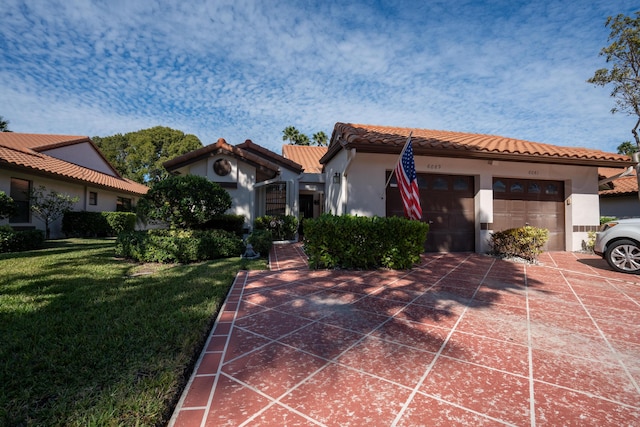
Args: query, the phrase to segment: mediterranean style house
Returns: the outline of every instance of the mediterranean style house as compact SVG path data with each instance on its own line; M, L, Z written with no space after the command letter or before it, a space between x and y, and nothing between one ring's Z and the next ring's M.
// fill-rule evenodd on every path
M249 140L235 146L230 145L223 139L219 139L216 143L179 156L164 163L165 168L172 174L191 174L203 176L227 189L232 198L231 213L245 216L246 228L250 229L255 218L265 215L294 215L298 217L316 217L322 212L324 188L324 177L320 169L318 159L326 152L326 148L316 147L295 147L291 151L285 150L285 154L293 152L298 162L262 147ZM320 153L313 152L316 148L321 148Z
M599 228L599 168L613 168L621 171L634 164L627 156L574 147L563 147L490 135L354 124L336 123L328 147L284 145L281 156L250 141L234 146L221 139L216 143L168 161L164 165L170 173L202 175L228 189L233 199L232 213L245 215L248 230L256 217L267 214L289 214L301 217L315 217L324 212L365 216L403 215L402 203L394 177L385 185L411 132L424 222L431 224L426 246L426 251L488 251L491 232L509 228L530 225L548 229L551 235L546 250L580 250L588 235Z
M31 214L28 194L33 189L43 186L49 191L56 191L79 199L73 210L94 211L129 211L135 206L139 197L146 193L148 188L143 185L122 177L118 173L105 158L88 136L30 134L9 132L0 132L0 190L13 198L18 208L18 213L13 217L0 221L0 225L8 224L17 229L45 229L44 224ZM63 237L61 230L61 219L50 225L52 238Z
M430 223L426 251L488 251L491 232L527 225L549 229L550 235L546 250L580 250L590 231L598 230L600 215L609 215L600 205L599 194L606 205L607 191L613 190L637 199L637 187L626 190L624 178L616 175L636 164L626 156L590 149L557 146L492 135L341 123L336 123L328 147L284 145L280 155L248 140L236 146L223 140L166 161L163 166L172 174L193 174L203 176L227 189L232 197L231 213L244 215L247 232L251 229L255 218L264 215L294 215L300 218L316 217L323 213L375 216L404 215L395 177L389 178L407 138L411 134L423 215L421 220ZM19 215L3 222L18 228L45 228L30 213L25 193L39 185L80 198L75 210L100 211L129 210L148 187L120 177L88 137L78 136L0 133L0 189L15 198L21 207ZM60 224L53 224L52 236L60 237ZM604 177L618 178L607 188ZM640 216L633 208L628 214L615 216Z
M402 214L400 197L393 179L386 189L385 183L411 131L423 218L431 226L426 245L426 251L467 251L486 252L489 248L490 232L527 225L549 229L548 250L580 250L589 232L599 229L598 167L623 169L634 164L630 157L590 149L557 146L497 136L454 132L336 123L327 153L320 159L327 181L325 196L327 210L335 214L374 215L385 216Z

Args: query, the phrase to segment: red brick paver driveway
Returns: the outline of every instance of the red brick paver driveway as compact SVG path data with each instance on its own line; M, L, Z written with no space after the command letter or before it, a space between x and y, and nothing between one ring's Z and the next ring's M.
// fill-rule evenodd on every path
M175 426L446 426L465 425L566 426L640 426L640 277L615 273L599 258L589 255L556 252L542 255L540 266L523 265L476 254L426 254L419 267L406 271L309 271L299 244L275 246L269 272L241 272L236 279L188 385L169 425Z

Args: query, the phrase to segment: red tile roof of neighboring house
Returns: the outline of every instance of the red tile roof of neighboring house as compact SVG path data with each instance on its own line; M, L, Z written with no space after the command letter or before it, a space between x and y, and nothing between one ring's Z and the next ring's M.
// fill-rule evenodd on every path
M354 148L358 151L376 153L394 153L399 154L411 131L414 155L502 160L608 167L623 167L634 163L627 156L590 149L575 147L564 147L498 136L457 132L380 126L356 124L336 123L327 154L320 160L323 164L327 162L340 150Z
M221 154L225 154L242 159L244 161L255 166L259 171L266 174L270 178L277 176L279 169L278 165L259 156L249 151L229 144L221 137L215 144L211 144L174 158L163 163L163 166L170 172L192 163L208 157Z
M638 193L638 183L635 170L632 169L632 172L628 175L614 180L604 185L609 189L604 189L599 191L599 195L604 197L621 196L633 195ZM600 179L604 179L612 177L622 173L625 169L603 168L598 168Z
M328 148L321 146L306 146L287 144L282 147L283 156L301 165L306 173L321 173L323 168L322 163L321 165L320 160L327 152Z
M109 163L91 140L85 136L26 134L10 132L2 132L0 136L0 163L8 167L33 173L52 176L59 179L81 182L128 193L142 195L148 191L148 187L128 179L121 177ZM43 151L79 143L90 143L113 171L114 175L107 174L48 155Z

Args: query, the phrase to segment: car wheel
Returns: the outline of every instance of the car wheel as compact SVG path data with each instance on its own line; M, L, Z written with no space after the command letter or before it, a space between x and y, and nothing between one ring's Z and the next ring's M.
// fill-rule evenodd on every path
M604 257L612 268L620 272L640 274L640 248L637 243L630 240L620 240L611 244L607 249Z

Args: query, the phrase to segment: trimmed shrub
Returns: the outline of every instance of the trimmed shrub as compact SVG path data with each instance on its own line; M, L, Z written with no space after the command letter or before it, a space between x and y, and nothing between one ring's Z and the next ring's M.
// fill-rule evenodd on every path
M241 237L243 234L245 221L245 217L243 215L227 214L223 214L215 217L194 228L203 230L218 229L231 232Z
M14 231L10 226L0 226L0 253L9 252L19 252L42 248L45 238L45 233L41 230Z
M128 257L141 262L180 263L188 263L215 259L232 257L241 255L243 248L242 240L232 233L221 230L178 230L158 229L154 230L126 232L119 234L116 240L115 251L117 256Z
M99 212L74 211L65 213L62 222L62 231L69 237L94 237L115 236L124 231L134 231L136 222L136 214L128 212Z
M254 224L254 228L257 230L269 230L272 234L274 240L290 240L294 239L298 226L299 221L295 216L289 215L276 215L278 216L265 215L255 219Z
M305 248L312 268L333 268L368 269L381 267L397 269L406 269L418 262L423 251L429 228L428 224L399 217L362 217L346 215L340 216L325 214L318 218L304 220L305 237L304 235Z
M170 177L154 183L147 193L139 200L137 210L141 217L151 221L158 221L168 223L171 228L193 229L215 217L223 214L232 206L232 199L229 193L218 184L210 181L205 177L194 175L179 175Z
M491 246L493 254L506 257L519 257L529 261L536 261L539 254L543 252L542 248L548 240L548 230L529 226L516 228L495 232L491 236Z
M129 212L101 212L102 216L105 218L110 230L110 235L117 235L122 232L129 231L134 231L136 223L137 217L135 213Z
M247 239L247 243L249 243L252 245L255 252L259 253L261 257L268 257L271 246L272 246L273 240L271 232L268 230L254 230Z

